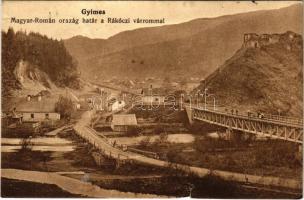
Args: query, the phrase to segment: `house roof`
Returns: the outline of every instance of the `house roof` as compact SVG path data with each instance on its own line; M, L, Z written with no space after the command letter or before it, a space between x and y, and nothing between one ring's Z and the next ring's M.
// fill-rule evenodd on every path
M19 112L55 112L55 105L58 100L54 98L43 98L43 96L41 101L33 100L29 101L25 101L27 100L18 103L16 106L16 111Z
M132 92L138 95L142 94L143 90L144 89L133 89Z
M112 123L114 126L117 125L137 125L137 122L135 114L114 114L113 117Z

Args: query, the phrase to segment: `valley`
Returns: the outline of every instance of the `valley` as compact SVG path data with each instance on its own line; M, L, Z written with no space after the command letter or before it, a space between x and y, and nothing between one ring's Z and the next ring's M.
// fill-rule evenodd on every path
M290 6L278 9L239 13L211 18L199 18L187 22L123 31L106 39L75 35L68 39L55 39L39 33L25 30L16 30L11 27L2 32L2 59L1 180L1 197L61 197L94 198L174 198L184 197L207 198L302 198L303 148L303 56L302 13L301 2ZM105 10L86 10L81 11L83 15L106 15ZM111 18L110 24L127 23L131 18ZM97 20L86 19L91 27ZM139 23L150 23L144 19L138 18ZM68 23L63 17L61 23Z

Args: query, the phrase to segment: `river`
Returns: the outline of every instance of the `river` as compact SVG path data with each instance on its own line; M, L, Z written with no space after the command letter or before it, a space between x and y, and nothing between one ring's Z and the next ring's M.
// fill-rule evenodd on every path
M33 138L30 140L32 144L32 146L31 150L34 151L39 151L64 152L73 151L75 147L72 143L72 141L63 138L55 137L36 137L38 138ZM8 153L15 152L22 148L21 144L22 140L21 138L2 138L1 141L1 152L4 153Z

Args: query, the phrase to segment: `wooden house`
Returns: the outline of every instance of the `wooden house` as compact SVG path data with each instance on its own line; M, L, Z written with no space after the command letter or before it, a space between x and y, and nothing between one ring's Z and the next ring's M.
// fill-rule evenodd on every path
M128 127L135 126L137 125L137 122L135 114L114 114L113 117L111 124L111 127L113 131L117 131L121 132L129 130L128 129Z

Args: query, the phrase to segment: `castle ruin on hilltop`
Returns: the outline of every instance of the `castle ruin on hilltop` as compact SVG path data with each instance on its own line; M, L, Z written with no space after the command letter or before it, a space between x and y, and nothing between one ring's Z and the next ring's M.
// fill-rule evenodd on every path
M287 51L300 50L302 51L303 45L302 39L302 35L295 33L291 31L287 31L287 32L280 34L276 33L272 34L263 34L259 35L255 33L245 33L243 39L244 39L242 47L244 51L245 50L249 48L253 48L258 49L265 46L273 44L280 44L280 48L286 49ZM204 83L207 84L213 78L221 72L225 65L221 65L212 73L206 78L204 79Z
M274 33L276 34L263 34L259 35L255 33L248 33L244 34L244 38L243 47L252 48L259 48L262 46L264 46L277 43L281 41L286 41L290 42L294 41L295 38L300 37L299 35L291 31L287 31L286 33L280 34ZM291 50L291 46L287 45L286 48L289 50Z

